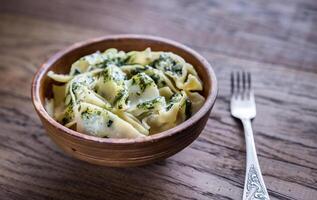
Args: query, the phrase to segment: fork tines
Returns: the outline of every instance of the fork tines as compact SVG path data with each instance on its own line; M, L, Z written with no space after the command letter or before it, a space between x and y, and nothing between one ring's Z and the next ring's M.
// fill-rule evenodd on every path
M252 91L251 84L251 72L239 71L237 72L232 72L231 75L231 92L233 97L239 98L239 97L243 99L245 97L249 99Z

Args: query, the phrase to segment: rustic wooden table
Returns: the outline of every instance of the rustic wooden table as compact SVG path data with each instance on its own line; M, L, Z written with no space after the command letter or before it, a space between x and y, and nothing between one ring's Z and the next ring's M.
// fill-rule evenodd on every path
M240 124L229 115L229 76L231 71L241 69L249 70L254 76L258 114L253 124L257 149L265 181L272 199L298 199L313 200L317 198L317 2L313 0L301 0L225 1L220 0L202 1L170 1L166 0L154 1L70 1L60 0L48 1L34 0L28 1L2 0L0 4L0 163L0 199L100 199L123 200L142 199L146 200L159 199L241 199L245 172L245 149L243 133ZM147 166L134 168L118 169L96 166L76 160L66 155L48 138L33 108L30 97L30 86L32 77L37 68L53 53L75 42L98 36L119 33L138 33L158 35L179 41L195 49L208 59L214 67L219 81L219 96L206 127L200 137L186 149L174 156L161 162Z

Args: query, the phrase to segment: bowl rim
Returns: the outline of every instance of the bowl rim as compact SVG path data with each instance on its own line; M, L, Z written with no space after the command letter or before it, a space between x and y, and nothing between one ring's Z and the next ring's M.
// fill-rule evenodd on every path
M189 127L203 117L213 106L216 100L216 97L218 93L218 88L216 75L208 61L202 56L194 50L187 46L175 41L161 37L149 35L133 34L117 34L115 35L110 35L98 37L75 43L59 51L52 56L44 63L41 66L36 72L32 80L31 93L33 106L42 119L44 119L53 126L62 132L82 140L87 140L89 141L107 144L131 144L149 142L155 142L161 139L170 137ZM81 133L68 128L54 120L46 111L40 99L40 81L44 78L46 73L50 70L51 65L66 54L74 50L91 44L109 40L123 40L126 39L135 39L146 40L164 43L180 49L190 54L200 61L206 73L208 73L211 87L209 88L208 95L203 105L195 114L185 121L178 125L168 130L144 137L140 138L102 138Z

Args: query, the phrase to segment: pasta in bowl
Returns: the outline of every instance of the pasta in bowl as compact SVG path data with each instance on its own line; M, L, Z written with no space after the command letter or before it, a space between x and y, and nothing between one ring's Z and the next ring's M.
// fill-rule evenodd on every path
M35 109L47 133L55 143L67 153L81 160L96 164L107 166L121 167L145 165L168 157L178 152L187 146L197 138L205 126L217 95L217 81L212 68L208 62L195 51L179 43L164 38L141 35L112 35L77 43L55 54L39 68L32 81L32 101Z
M84 56L79 59L71 65L69 74L57 74L52 71L48 71L48 76L56 82L53 86L53 99L46 99L46 111L56 120L60 123L79 132L99 137L118 138L135 138L142 137L161 132L174 127L189 118L201 107L205 99L198 91L202 91L203 87L202 83L196 71L192 65L188 63L181 57L171 52L153 51L149 48L143 51L134 51L126 52L111 48L101 53L98 51L92 54Z

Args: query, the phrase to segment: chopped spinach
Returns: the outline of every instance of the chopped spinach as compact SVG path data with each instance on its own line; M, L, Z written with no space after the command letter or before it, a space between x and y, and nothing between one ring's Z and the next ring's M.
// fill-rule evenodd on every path
M127 90L123 89L119 91L118 92L113 102L113 105L117 105L119 109L122 109L123 108L122 101L123 99L125 103L127 100L128 95Z
M137 105L137 108L144 109L149 109L147 110L154 109L157 104L161 102L162 102L162 97L157 97L159 98L156 98L152 100L144 102L141 103Z
M142 92L150 85L154 84L154 82L149 76L144 73L140 73L132 77L132 85L138 85L140 88Z
M173 94L170 98L169 102L166 108L167 111L169 111L175 104L176 103L180 101L183 96L181 93L177 93Z
M167 54L163 54L165 53L161 54L159 58L152 63L152 67L153 67L157 69L161 70L165 72L171 72L176 75L182 75L182 71L183 65L180 63L178 63L172 58Z
M107 127L109 127L113 124L113 120L109 119L111 120L108 120L107 125Z

